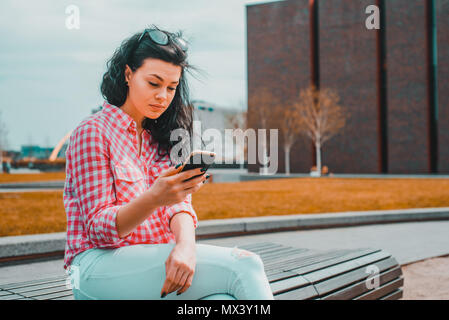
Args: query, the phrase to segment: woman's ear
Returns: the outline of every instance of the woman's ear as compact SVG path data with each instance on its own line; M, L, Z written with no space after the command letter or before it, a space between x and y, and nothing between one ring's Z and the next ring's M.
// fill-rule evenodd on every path
M125 67L124 77L125 75L125 81L128 82L129 82L130 78L132 74L132 72L131 68L127 65Z

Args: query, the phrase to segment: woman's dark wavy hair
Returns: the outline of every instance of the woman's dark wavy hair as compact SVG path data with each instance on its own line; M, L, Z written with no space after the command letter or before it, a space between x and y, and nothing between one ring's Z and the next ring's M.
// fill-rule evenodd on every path
M148 131L158 143L158 155L163 156L169 153L172 147L180 141L170 141L170 135L173 129L184 128L192 138L193 107L189 99L189 92L185 74L192 69L197 69L187 63L187 53L182 50L176 43L172 41L173 37L182 37L182 32L172 33L160 29L153 25L151 28L160 30L167 34L170 40L168 45L159 45L155 43L146 34L139 43L138 40L143 32L139 32L124 40L114 53L112 57L107 63L107 71L104 73L101 85L101 93L108 103L118 107L123 106L128 94L128 88L125 78L125 68L127 64L133 72L141 66L146 58L152 58L159 59L181 67L182 68L181 75L173 100L167 109L158 119L145 118L142 123L142 128Z

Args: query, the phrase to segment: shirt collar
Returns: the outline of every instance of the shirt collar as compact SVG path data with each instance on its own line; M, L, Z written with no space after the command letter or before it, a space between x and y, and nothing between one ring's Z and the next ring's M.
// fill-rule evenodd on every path
M130 115L125 112L120 108L110 104L105 101L104 101L103 105L102 112L108 115L110 119L115 119L119 122L119 127L126 131L126 130L130 130L130 128L134 129L134 131L137 130L136 122L134 120ZM150 134L145 130L143 130L143 135L146 136L149 141L152 142L152 138Z
M120 108L110 104L105 101L104 100L102 112L112 117L118 121L120 127L126 130L131 127L135 129L137 128L134 119Z

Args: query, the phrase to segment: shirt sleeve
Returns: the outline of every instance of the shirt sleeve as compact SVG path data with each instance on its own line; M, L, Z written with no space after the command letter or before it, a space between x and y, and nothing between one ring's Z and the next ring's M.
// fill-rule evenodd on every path
M167 225L169 230L170 230L170 222L174 215L175 215L182 212L188 213L192 218L194 223L194 228L196 229L198 225L198 221L196 213L192 205L192 195L188 194L183 202L178 203L170 206L166 206L166 212L165 216Z
M71 137L66 161L70 163L72 170L71 176L73 180L73 190L76 196L80 213L83 219L86 232L91 242L99 247L116 246L130 237L132 233L122 239L118 235L116 223L116 216L118 211L121 206L115 205L116 201L113 176L111 171L110 164L108 146L100 130L93 124L88 123L81 126L75 130Z

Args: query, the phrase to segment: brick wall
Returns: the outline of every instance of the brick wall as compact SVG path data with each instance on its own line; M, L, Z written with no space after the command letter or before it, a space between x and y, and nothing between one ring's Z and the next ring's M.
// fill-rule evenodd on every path
M426 23L426 14L425 1L419 0L398 0L394 1L385 1L386 7L387 86L388 122L388 163L389 173L429 173L429 144L428 121L429 103L427 91L427 84L428 78Z
M248 71L248 97L258 94L260 88L268 87L275 98L285 105L298 94L298 90L308 86L310 82L309 15L309 4L307 0L297 1L290 0L265 4L247 6L247 39ZM291 172L308 172L312 165L312 149L309 142L298 139L291 151ZM285 172L284 161L284 152L280 135L278 152L279 156L278 172ZM248 103L248 117L254 114L256 106ZM258 172L259 165L249 165L249 172Z
M365 21L368 16L365 12L365 8L374 2L370 0L328 0L319 2L319 31L320 87L334 88L341 97L340 103L350 112L350 118L343 132L330 140L324 145L322 152L323 165L327 165L332 173L380 173L379 158L379 146L377 90L377 75L376 30L366 30Z
M439 153L438 164L439 172L449 174L449 22L449 0L436 0L436 16L437 32L438 58L438 107L439 111L438 134L438 155Z

